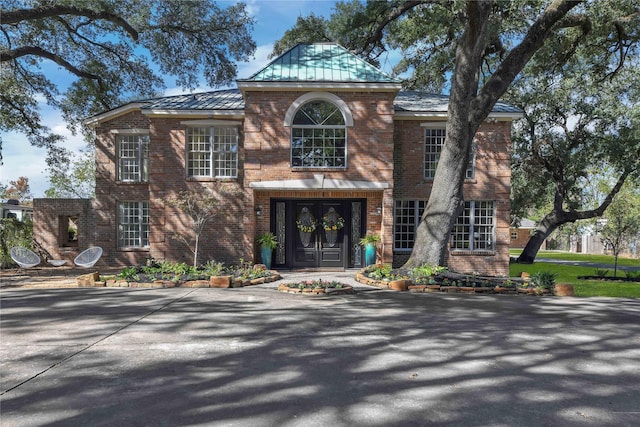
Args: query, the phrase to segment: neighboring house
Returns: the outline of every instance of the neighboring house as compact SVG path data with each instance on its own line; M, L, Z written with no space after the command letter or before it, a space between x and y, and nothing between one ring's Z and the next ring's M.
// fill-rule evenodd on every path
M2 213L1 218L14 218L20 221L24 221L33 218L33 207L26 205L20 205L19 200L13 199L9 199L2 202Z
M401 83L335 44L298 44L251 77L237 81L237 89L173 96L133 102L90 118L87 122L96 132L96 197L92 204L93 225L78 229L79 246L100 245L105 251L100 263L112 265L140 264L146 257L188 262L192 256L185 246L171 236L185 230L191 220L165 203L166 198L187 190L206 191L219 195L225 204L224 214L211 223L201 239L200 258L233 263L241 258L259 261L255 238L263 232L274 231L280 243L273 256L274 268L355 268L363 266L363 252L358 240L369 232L381 234L380 260L399 266L410 256L416 225L428 198L445 133L448 97L416 92L401 92ZM499 102L476 136L474 153L464 182L465 209L452 231L447 262L451 270L508 276L511 121L522 116L520 110ZM336 232L325 232L321 224L324 216L344 223ZM56 246L55 225L42 223L42 235L48 235L50 249ZM52 218L65 216L40 198L36 204Z
M510 248L524 248L530 239L531 236L537 228L536 222L532 220L524 218L520 221L520 225L517 227L512 227L510 230L511 237L511 241ZM540 249L544 250L546 247L546 240L542 245Z

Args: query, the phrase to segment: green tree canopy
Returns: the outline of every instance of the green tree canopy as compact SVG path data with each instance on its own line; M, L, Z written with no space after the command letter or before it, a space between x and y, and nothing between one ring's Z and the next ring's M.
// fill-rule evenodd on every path
M625 185L616 196L605 213L605 224L601 232L602 239L612 250L615 257L614 276L617 275L618 258L620 253L633 242L636 244L640 243L640 189L636 186Z
M45 196L51 198L91 198L95 197L95 160L93 151L84 151L79 154L69 153L59 161L49 165L48 169L50 186L45 192Z
M176 84L184 88L195 88L203 75L207 85L216 86L230 83L236 74L236 61L247 61L256 47L249 33L254 23L242 3L219 5L211 0L188 1L154 0L143 2L132 0L71 0L45 1L6 0L2 3L0 14L0 61L2 65L0 73L0 131L15 131L25 134L33 145L49 148L52 161L66 153L55 148L61 137L52 133L42 122L39 99L62 112L64 119L73 131L77 131L83 118L115 107L130 99L154 96L164 87L160 74L176 76ZM59 82L50 78L52 67L63 69L73 80L67 88L60 87Z
M409 72L405 87L450 92L446 139L439 161L428 203L417 229L413 252L405 267L425 264L443 264L450 231L463 205L464 172L469 159L474 135L497 101L502 97L530 61L542 70L548 70L553 78L562 78L560 72L570 59L577 57L594 69L601 80L615 75L629 65L629 55L637 50L640 33L640 9L637 0L593 0L581 1L559 0L516 0L507 2L483 0L451 1L426 1L369 1L359 6L356 1L349 3L354 12L353 16L332 16L329 20L363 24L344 28L337 41L347 40L346 47L357 46L356 52L367 53L396 48L400 49L404 59L396 66L396 72Z
M640 64L636 55L627 58L629 65L608 76L602 76L579 50L572 59L565 64L561 71L545 70L533 61L509 93L510 100L525 110L525 120L516 123L513 144L512 216L520 217L527 216L535 207L544 209L537 228L519 258L522 262L532 262L544 240L558 227L565 224L601 216L625 181L636 179L640 174ZM597 194L591 191L594 187L591 183L606 174L611 178L607 187L600 179Z

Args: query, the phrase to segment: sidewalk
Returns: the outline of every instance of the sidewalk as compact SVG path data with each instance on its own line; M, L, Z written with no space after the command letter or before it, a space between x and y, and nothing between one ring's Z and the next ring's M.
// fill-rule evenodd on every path
M278 292L267 284L235 289L187 288L157 289L127 288L30 289L1 288L0 397L3 427L55 425L127 426L188 425L235 426L421 426L428 425L483 426L487 425L530 426L550 425L640 426L640 301L608 298L571 298L445 294L410 294L364 287L354 295L312 297ZM293 273L284 279L297 280L295 274L314 280L320 273ZM346 281L343 273L321 273Z

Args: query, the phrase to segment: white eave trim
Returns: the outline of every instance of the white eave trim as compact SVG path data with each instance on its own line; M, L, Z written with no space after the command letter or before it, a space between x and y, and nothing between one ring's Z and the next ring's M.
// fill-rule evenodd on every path
M90 127L94 127L98 126L101 122L126 114L134 110L139 110L145 104L141 103L132 103L117 108L94 116L84 120L85 125Z
M316 89L337 91L342 90L347 90L351 91L355 90L374 91L399 91L402 87L400 83L354 82L307 82L303 81L297 82L290 81L286 82L273 82L259 81L255 82L237 81L237 87L242 91L249 89L268 91L273 90L293 89L296 90L312 90Z
M230 120L212 119L204 119L200 120L189 120L181 121L180 124L188 126L240 126L244 123L241 121Z
M150 132L149 129L141 128L125 128L123 129L111 129L108 133L115 134L140 135L149 135Z
M278 180L270 181L262 181L249 183L249 187L255 190L342 190L346 191L351 190L363 190L380 191L389 188L389 184L385 182L355 181L349 180L325 178L323 174L317 174L311 179Z

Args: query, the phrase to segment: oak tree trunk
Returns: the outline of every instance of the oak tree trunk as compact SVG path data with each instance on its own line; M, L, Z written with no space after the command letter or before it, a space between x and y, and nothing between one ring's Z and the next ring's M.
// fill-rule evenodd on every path
M525 263L533 263L541 246L548 236L559 226L568 223L572 223L579 220L601 217L606 209L611 203L622 187L630 173L635 169L632 167L623 172L614 186L609 192L601 204L596 209L581 211L567 211L563 210L564 201L562 185L557 184L554 200L554 207L552 211L547 214L539 224L535 232L530 238L516 262Z
M559 226L570 221L561 221L555 210L546 215L542 221L540 222L535 231L531 236L525 247L516 262L525 263L533 263L540 248L548 236Z
M574 1L554 0L531 26L519 45L513 48L478 92L482 58L487 47L487 34L493 2L468 0L466 4L466 23L465 30L459 41L456 53L456 64L452 78L445 141L437 167L428 203L416 230L413 252L403 268L411 268L425 264L434 265L443 265L447 250L450 232L463 206L463 191L464 176L471 150L473 137L496 103L536 51L540 49L551 34L554 27L569 11L581 2Z
M468 23L456 52L456 64L452 80L452 84L448 108L445 142L440 155L428 203L416 230L414 248L410 257L402 268L412 268L423 264L436 265L443 265L450 232L464 204L463 193L463 184L475 130L469 119L472 99L477 94L478 82L478 72L485 47L486 29L492 2L479 1L467 3Z

